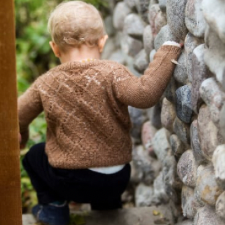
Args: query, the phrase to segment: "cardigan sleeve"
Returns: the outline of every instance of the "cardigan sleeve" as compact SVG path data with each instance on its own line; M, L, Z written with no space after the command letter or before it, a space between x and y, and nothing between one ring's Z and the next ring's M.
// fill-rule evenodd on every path
M27 91L18 98L18 108L19 126L22 139L20 143L24 144L27 142L29 134L28 129L28 127L32 120L40 114L43 110L42 103L39 91L38 90L38 86L39 80L37 79L31 86L31 87L27 89Z
M164 45L159 49L155 55L154 59L149 65L145 72L141 77L137 77L131 74L125 67L121 67L115 71L113 79L113 90L118 100L124 104L132 106L138 108L147 108L151 107L157 103L165 90L167 85L169 82L175 68L175 64L170 60L177 60L180 54L181 50L179 47L170 45Z

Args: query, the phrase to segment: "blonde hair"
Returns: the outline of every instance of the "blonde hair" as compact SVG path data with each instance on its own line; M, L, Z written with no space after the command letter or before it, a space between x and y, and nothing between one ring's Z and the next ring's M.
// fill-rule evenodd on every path
M100 38L104 36L105 33L103 21L97 9L93 6L84 2L80 1L70 1L59 4L51 14L49 18L48 25L48 29L51 35L53 41L58 45L60 49L64 50L68 47L80 47L83 43L91 46L96 46Z

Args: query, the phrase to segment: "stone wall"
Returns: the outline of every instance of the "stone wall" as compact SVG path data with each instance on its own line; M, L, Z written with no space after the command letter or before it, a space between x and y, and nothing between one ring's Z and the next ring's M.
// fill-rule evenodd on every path
M153 60L154 54L165 41L175 41L184 43L184 48L178 62L172 78L160 102L154 107L144 111L137 109L129 108L134 125L132 132L134 138L133 167L132 182L136 184L135 195L135 206L146 206L154 204L167 204L173 210L175 218L179 218L177 224L212 225L220 225L225 224L225 0L127 0L116 2L111 0L112 16L107 17L105 21L107 31L110 37L103 54L103 58L115 60L127 66L134 75L141 76L149 62Z

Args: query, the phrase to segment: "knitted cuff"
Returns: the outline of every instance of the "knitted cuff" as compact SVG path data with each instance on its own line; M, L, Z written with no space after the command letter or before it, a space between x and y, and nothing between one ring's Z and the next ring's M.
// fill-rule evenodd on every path
M166 41L166 43L165 41L163 45L171 45L176 46L180 48L181 48L181 45L179 43L172 41Z

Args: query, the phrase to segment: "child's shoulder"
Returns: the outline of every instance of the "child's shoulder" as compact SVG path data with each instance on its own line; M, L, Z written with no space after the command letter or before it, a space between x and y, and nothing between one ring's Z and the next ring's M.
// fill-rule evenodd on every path
M98 71L106 76L110 74L112 75L117 73L122 74L126 73L130 74L129 70L123 65L115 61L105 60L94 60L94 61L87 63L82 63L74 62L62 64L51 69L45 73L38 77L39 82L45 82L43 83L50 82L55 79L60 77L64 74L68 72L75 71L79 71L79 75L87 72L88 70L88 73L92 73L92 69L95 73L96 72Z
M46 73L42 76L51 76L52 73L56 73L60 71L64 71L64 72L72 70L78 70L83 71L92 69L106 72L111 73L109 72L120 70L127 70L127 68L123 65L115 61L99 59L100 60L95 60L83 62L77 62L77 61L65 63L55 67L51 69Z
M130 73L127 67L122 64L119 63L115 61L107 60L99 60L100 63L99 64L101 67L103 64L106 69L109 69L110 73L112 71L116 72L117 71L123 71L129 73Z
M33 83L33 86L39 87L37 86L43 86L43 84L49 83L51 79L52 80L53 78L55 73L53 71L55 70L53 70L54 68L51 69L42 74L37 77Z

